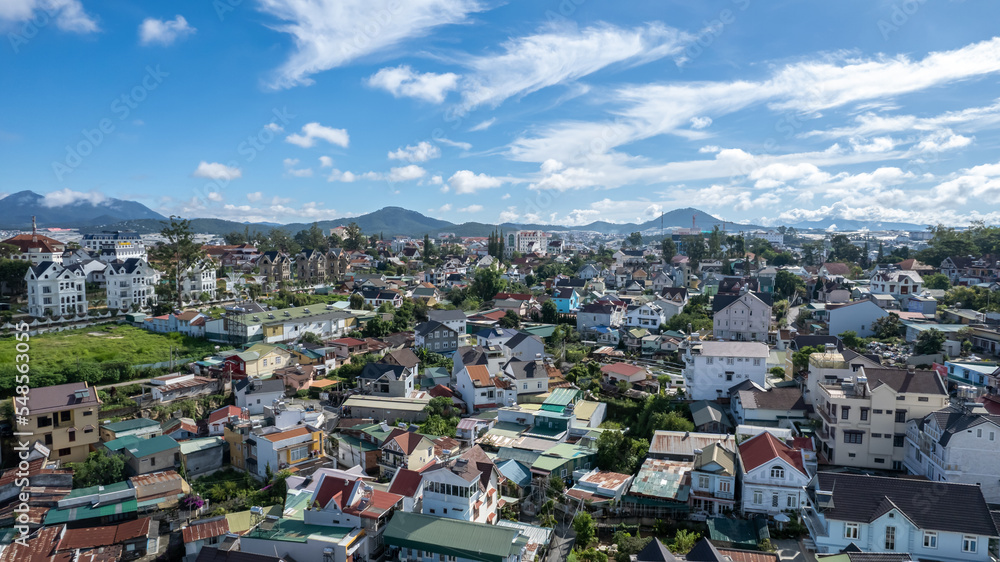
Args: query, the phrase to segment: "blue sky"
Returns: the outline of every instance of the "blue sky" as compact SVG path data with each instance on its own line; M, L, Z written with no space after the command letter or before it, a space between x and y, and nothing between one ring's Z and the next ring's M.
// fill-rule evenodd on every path
M298 222L358 215L392 204L456 222L534 221L567 225L650 220L662 211L692 205L728 220L775 224L827 217L937 223L1000 222L1000 141L1000 5L994 2L865 1L830 3L748 0L625 3L572 0L506 3L469 0L235 0L152 2L73 0L5 0L0 6L0 73L0 194L29 189L45 194L50 206L109 197L137 200L164 214L257 221Z

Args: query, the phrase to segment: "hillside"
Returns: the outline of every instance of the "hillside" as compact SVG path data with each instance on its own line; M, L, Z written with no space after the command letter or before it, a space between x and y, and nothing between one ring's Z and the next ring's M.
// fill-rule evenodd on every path
M30 228L34 216L39 227L83 227L114 223L129 220L154 219L165 219L162 215L137 202L115 199L105 199L96 203L83 199L64 204L57 204L59 200L49 199L30 190L24 190L7 196L0 201L3 211L0 215L0 228L9 229L21 229Z

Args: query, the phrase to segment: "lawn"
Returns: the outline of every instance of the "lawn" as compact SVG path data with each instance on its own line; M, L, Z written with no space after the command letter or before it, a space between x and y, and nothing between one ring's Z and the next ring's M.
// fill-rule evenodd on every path
M30 364L33 370L54 373L63 373L75 368L78 363L124 362L133 365L154 363L170 360L170 347L174 347L175 359L214 354L216 344L200 339L185 337L180 334L160 334L129 326L116 325L85 328L77 330L33 336L30 340ZM0 339L0 365L14 365L15 352L13 336Z

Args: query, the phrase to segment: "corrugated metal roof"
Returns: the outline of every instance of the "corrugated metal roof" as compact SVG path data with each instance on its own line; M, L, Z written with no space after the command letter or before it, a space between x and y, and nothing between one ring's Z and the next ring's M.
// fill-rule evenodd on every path
M220 436L213 436L204 438L192 439L180 442L179 443L181 453L185 455L214 448L215 447L222 446L224 442L224 438Z
M652 459L648 459L643 463L627 494L644 496L652 498L673 500L683 502L687 501L690 489L688 475L691 469L691 463Z
M51 525L73 521L91 519L129 513L137 511L137 501L134 499L129 499L124 502L104 505L95 508L90 506L82 506L65 509L50 509L45 520L45 525Z
M482 562L501 562L513 555L519 554L528 542L528 538L524 536L516 529L407 512L396 512L386 528L383 537L386 544L399 547L410 548Z

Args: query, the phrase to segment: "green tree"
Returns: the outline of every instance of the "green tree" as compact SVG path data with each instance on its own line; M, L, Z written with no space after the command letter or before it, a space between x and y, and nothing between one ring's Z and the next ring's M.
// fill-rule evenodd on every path
M504 328L511 328L515 329L520 328L521 324L521 320L519 315L513 310L509 310L505 312L504 316L499 319L499 325Z
M301 246L286 230L278 228L274 228L269 231L265 241L260 246L261 251L279 251L293 256L301 251Z
M707 257L707 249L704 238L700 235L691 235L683 237L685 252L692 266L696 269L698 265L702 261Z
M431 399L425 407L424 410L430 416L437 416L443 418L457 417L459 413L456 411L451 398L446 396L439 396Z
M359 293L355 293L351 295L349 301L349 305L351 309L356 310L360 310L364 308L365 302L363 296Z
M805 292L805 285L802 279L786 270L779 270L775 276L774 287L774 292L777 297L783 299L791 299L797 293L801 294Z
M929 289L938 289L947 290L952 286L950 280L946 275L939 273L933 273L923 277L924 284L924 288Z
M389 322L387 322L379 317L375 317L368 321L362 329L362 333L364 337L380 338L390 334L391 332L391 326Z
M557 306L550 300L546 300L541 307L541 319L543 323L554 324L558 322L559 315Z
M299 244L302 248L325 251L329 250L329 241L324 235L322 229L320 229L317 223L313 223L309 228L298 232L294 238L295 242Z
M117 453L109 453L94 451L89 454L85 461L77 463L66 463L73 472L73 488L81 488L102 485L108 485L126 480L124 456Z
M841 333L839 336L845 346L851 349L859 350L865 345L865 339L858 337L857 332L849 330Z
M344 248L350 251L355 251L364 250L368 244L368 240L364 235L359 225L355 222L351 222L345 229Z
M718 225L715 225L708 238L707 247L708 256L712 259L718 259L722 257L722 242L723 240L721 231Z
M667 412L658 412L653 414L651 418L651 426L653 430L682 431L687 432L694 431L695 427L693 422L677 411L671 411Z
M664 261L668 263L677 253L677 247L672 238L672 236L668 235L663 238L661 242L661 251Z
M492 300L497 293L503 292L507 284L506 280L502 279L499 271L491 268L481 268L476 270L474 279L469 288L469 292L481 301L485 301Z
M806 346L793 353L793 369L797 372L801 372L809 367L809 357L814 353L822 353L825 349L815 346Z
M684 529L680 529L676 533L674 538L667 546L672 553L679 554L685 554L689 552L701 538L701 534Z
M580 550L585 550L592 543L596 541L596 526L590 513L586 512L581 512L576 515L573 520L573 528L576 534L576 547Z
M459 418L445 418L435 415L428 417L424 423L420 425L420 432L424 434L443 437L455 437Z
M642 244L642 236L640 232L633 232L629 234L625 242L630 246L634 248L640 247Z
M191 228L190 221L171 215L169 224L165 224L160 233L165 240L153 249L151 253L154 260L168 271L168 279L175 288L178 307L183 307L182 296L180 289L180 280L183 272L200 260L204 258L205 253L201 246L194 239L194 234Z
M902 326L900 318L897 314L890 312L887 316L877 319L872 325L872 329L877 339L889 339L898 337Z
M854 245L848 236L841 234L836 234L831 239L831 252L826 261L834 262L855 263L861 259L862 249Z
M946 338L944 332L933 328L928 330L923 331L918 334L914 347L914 355L931 355L940 353L944 345Z

